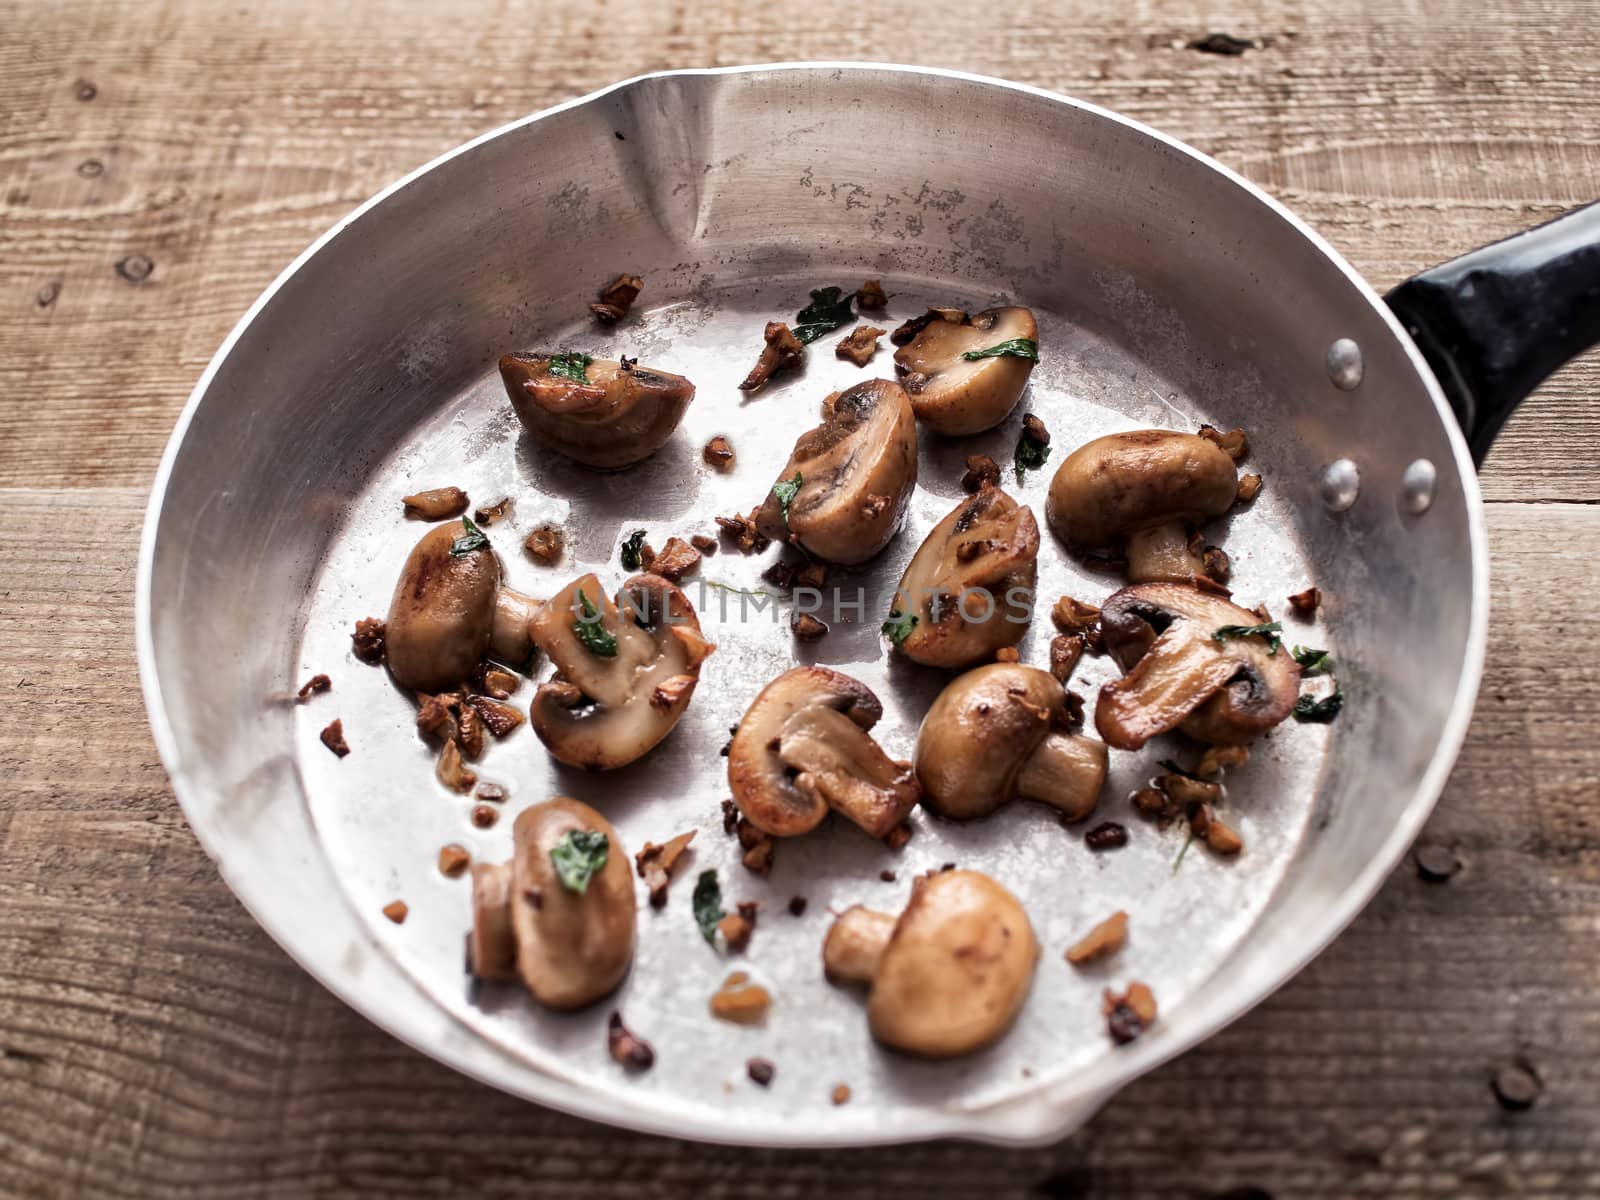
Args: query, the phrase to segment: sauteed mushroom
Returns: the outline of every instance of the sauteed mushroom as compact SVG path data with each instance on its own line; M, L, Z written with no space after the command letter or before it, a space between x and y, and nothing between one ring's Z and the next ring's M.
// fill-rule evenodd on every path
M890 759L868 733L882 715L881 703L867 687L851 677L825 667L795 667L771 681L756 698L737 728L729 748L728 774L734 800L743 816L761 831L775 837L797 836L814 829L833 808L876 838L886 837L916 804L919 792L910 764Z
M522 811L513 826L513 858L499 865L477 864L472 869L473 926L468 941L469 968L481 979L504 980L519 978L537 1000L548 1007L563 1010L580 1008L613 991L627 972L634 951L636 902L624 847L611 824L591 807L570 798L557 798ZM603 849L604 861L591 875L574 875L569 864L575 855L585 857L584 868L593 868Z
M1019 400L1034 365L1034 358L1007 353L970 359L963 356L1020 341L1032 343L1036 355L1038 332L1033 312L1024 307L1011 306L985 310L969 317L957 310L935 310L902 326L892 339L900 346L893 358L918 420L936 432L955 436L979 433L1003 422Z
M870 984L867 1011L870 1030L878 1041L900 1051L935 1059L965 1055L995 1041L1010 1027L1026 999L1041 951L1024 909L1008 890L982 873L952 869L915 880L909 902L898 918L856 905L839 916L826 937L823 950L825 974L835 984Z
M533 645L527 627L541 606L539 601L501 585L501 565L489 542L461 522L434 527L418 541L404 564L391 601L385 630L387 662L396 681L411 691L433 693L451 689L470 676L487 653L511 666L527 662Z
M956 669L993 657L997 650L1020 642L1030 623L1039 536L1034 514L996 487L985 485L977 494L965 499L931 531L907 567L896 594L895 612L916 616L916 622L897 646L908 658L925 665Z
M776 486L754 514L759 533L775 540L791 540L818 558L841 564L856 564L871 558L887 545L901 521L918 473L915 419L905 392L897 383L871 379L825 399L822 424L800 436ZM798 477L798 490L789 491Z
M1093 812L1107 773L1106 744L1067 731L1068 717L1065 690L1048 672L1018 664L996 663L970 671L954 679L938 696L921 723L914 759L917 779L922 788L924 805L942 816L962 820L983 817L1015 797L1036 800L1056 808L1070 821L1082 820Z
M633 360L598 360L579 354L513 353L500 358L501 377L518 417L534 437L587 467L607 470L624 468L645 459L663 445L676 428L695 393L694 385L682 376L636 366Z
M556 667L556 675L538 688L530 710L530 722L550 753L562 763L593 770L613 769L635 761L667 736L685 712L698 680L701 662L716 648L702 637L696 611L685 594L663 577L644 573L630 578L612 599L606 597L596 576L589 573L566 587L545 605L530 626L531 636Z
M1105 646L1125 672L1123 679L1102 686L1094 717L1098 731L1108 744L1121 749L1139 749L1153 736L1178 728L1201 742L1226 745L1243 745L1288 717L1298 697L1300 670L1290 653L1264 634L1216 637L1217 631L1230 626L1247 629L1261 625L1258 614L1188 585L1152 583L1127 587L1112 595L1100 609Z
M1090 441L1063 460L1052 481L1047 506L1048 525L1068 544L1085 550L1104 547L1126 537L1127 575L1131 582L1167 581L1184 582L1206 574L1202 557L1191 548L1189 527L1226 512L1233 505L1239 487L1232 458L1214 443L1194 434L1148 429L1109 435Z

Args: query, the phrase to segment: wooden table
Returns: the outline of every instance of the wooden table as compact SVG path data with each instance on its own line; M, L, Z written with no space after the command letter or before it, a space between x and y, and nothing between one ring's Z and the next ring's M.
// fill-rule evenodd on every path
M990 72L1095 100L1193 142L1284 198L1382 288L1427 264L1600 195L1600 16L1590 0L1303 4L1268 0L973 4L747 5L734 0L602 0L561 6L473 0L345 5L316 0L0 3L0 482L7 507L0 578L0 779L0 1194L36 1197L502 1193L537 1197L936 1196L1547 1196L1600 1194L1600 610L1590 600L1600 558L1600 361L1592 356L1551 381L1513 421L1484 470L1495 577L1487 675L1467 746L1424 841L1463 863L1448 883L1426 883L1408 862L1343 939L1282 992L1227 1032L1123 1093L1090 1128L1052 1149L1010 1151L955 1144L834 1154L743 1152L622 1134L494 1094L393 1042L305 976L244 914L186 828L148 736L132 657L133 560L147 485L177 412L213 349L257 293L316 234L383 184L473 134L612 80L655 68L790 59L890 59ZM1543 1085L1531 1110L1507 1111L1489 1085L1510 1064L1525 1064ZM1259 43L1238 57L1185 48L1217 28Z

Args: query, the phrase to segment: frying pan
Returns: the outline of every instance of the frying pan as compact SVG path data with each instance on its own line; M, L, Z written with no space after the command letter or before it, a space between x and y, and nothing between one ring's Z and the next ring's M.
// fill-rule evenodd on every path
M1107 111L1028 87L951 72L856 64L800 64L646 75L499 129L421 168L342 220L283 273L230 334L193 391L159 469L143 534L138 593L139 661L155 738L190 824L243 904L304 967L364 1014L423 1051L504 1090L616 1125L703 1139L776 1145L846 1145L958 1135L1021 1144L1065 1135L1128 1081L1234 1020L1295 973L1352 919L1413 840L1438 795L1468 724L1484 656L1488 563L1475 464L1510 409L1552 369L1600 338L1600 218L1592 208L1426 273L1381 299L1322 239L1255 186L1182 144ZM884 698L883 744L909 756L920 716L947 676L888 659L876 625L920 537L957 502L966 454L1008 456L1025 410L1046 420L1059 458L1093 435L1140 426L1247 428L1262 496L1214 530L1235 560L1235 597L1284 617L1292 640L1333 649L1347 703L1337 724L1282 726L1229 778L1226 811L1248 848L1228 863L1131 818L1124 799L1179 742L1115 754L1100 813L1132 827L1126 849L1096 856L1045 810L1018 804L967 826L917 815L915 837L896 855L840 823L782 844L770 878L745 873L716 813L727 786L718 746L763 683L796 661L823 661L860 677ZM383 612L400 562L422 529L401 519L399 497L418 488L458 484L482 503L513 495L513 518L490 531L514 585L547 595L586 568L617 584L616 541L631 528L686 536L762 497L826 392L870 376L815 345L804 370L748 399L734 386L754 359L765 320L792 318L810 288L882 278L896 323L932 304L1026 303L1040 315L1042 360L1009 423L975 439L921 438L920 480L905 527L880 559L830 578L845 606L815 646L792 643L753 559L724 546L690 588L718 647L683 724L641 764L599 776L557 769L526 729L491 750L480 771L512 788L506 819L481 831L435 782L405 697L348 650L351 623ZM468 891L433 866L439 845L460 841L481 861L505 858L514 810L562 792L602 807L629 848L696 828L694 872L717 869L727 899L757 899L763 912L748 955L725 960L699 938L681 879L661 913L642 908L636 967L613 1001L580 1014L545 1014L515 989L468 989L459 962ZM909 1061L871 1044L860 997L824 984L817 956L830 911L859 901L896 911L916 873L950 860L991 873L1022 898L1046 951L1020 1022L996 1048L950 1064ZM679 433L652 459L621 475L589 473L521 437L493 368L505 350L557 346L641 361L691 376L700 390ZM1138 978L1155 989L1162 1019L1134 1044L1112 1046L1100 1015L1100 990ZM730 1027L707 1015L707 999L731 968L746 968L776 996L765 1027ZM1045 538L1039 593L1099 600L1118 582ZM1131 943L1107 965L1076 972L1060 950L1116 907L1131 912ZM654 1070L632 1077L607 1058L603 1025L613 1006L658 1052ZM594 291L622 270L646 279L636 313L609 330L587 316ZM535 566L516 544L545 520L566 528L568 558L556 569ZM725 477L700 466L699 446L715 432L733 439L739 465ZM1314 582L1326 599L1314 624L1289 619L1283 597ZM1038 511L1054 461L1010 488ZM338 715L353 752L335 760L315 735ZM296 706L295 684L316 671L332 675L332 692ZM1042 616L1019 649L1041 663L1050 633ZM1087 658L1074 685L1090 693L1113 669ZM747 1057L777 1064L770 1088L746 1079ZM411 906L403 926L379 915L392 898Z

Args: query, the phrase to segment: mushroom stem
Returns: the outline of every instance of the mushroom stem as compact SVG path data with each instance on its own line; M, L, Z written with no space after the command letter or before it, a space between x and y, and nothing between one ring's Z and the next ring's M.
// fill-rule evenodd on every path
M509 863L497 864L475 864L472 869L473 922L468 944L469 967L476 977L491 980L516 979L516 945L512 927L511 898L512 875Z
M816 797L844 815L876 839L886 836L916 804L921 793L909 764L890 759L866 731L850 717L827 705L810 705L794 713L781 729L778 756L784 765L798 772L793 782L798 789Z
M1152 738L1175 728L1191 713L1230 682L1241 669L1240 661L1218 653L1208 634L1195 629L1187 622L1180 622L1162 633L1124 678L1103 685L1096 711L1096 727L1107 744L1122 750L1138 750Z
M837 918L826 937L823 948L823 956L826 979L835 984L869 984L876 976L881 959L890 942L897 920L896 916L856 905L847 910Z
M543 609L543 602L509 588L503 587L497 592L489 648L491 653L497 660L514 667L526 663L532 654L534 646L528 623Z
M1189 550L1189 532L1182 522L1169 522L1128 534L1126 547L1128 579L1133 582L1190 582L1194 576L1205 574L1204 561Z
M1104 743L1083 736L1054 732L1046 737L1022 766L1016 781L1017 794L1025 798L1039 801L1059 810L1067 821L1078 821L1087 818L1094 810L1107 773L1107 749Z

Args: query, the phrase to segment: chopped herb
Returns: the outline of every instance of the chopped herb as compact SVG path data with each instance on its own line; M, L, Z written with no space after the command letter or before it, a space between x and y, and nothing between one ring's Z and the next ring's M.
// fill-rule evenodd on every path
M708 869L699 875L692 899L692 906L696 922L708 944L715 946L717 926L726 914L723 908L720 887L715 869Z
M589 598L584 590L580 588L577 593L581 614L573 627L576 635L590 653L601 658L615 658L619 649L616 637L604 628L599 610Z
M488 548L490 544L488 538L469 517L463 516L462 521L466 533L452 540L449 553L455 557L461 557L480 549Z
M584 895L592 878L604 868L608 860L609 840L603 832L584 830L569 830L550 851L550 857L560 883L567 890Z
M731 594L755 597L764 597L772 594L762 589L753 590L741 588L717 581L704 579L700 581L702 585L713 589Z
M1320 701L1308 695L1302 695L1296 702L1293 713L1296 720L1303 723L1327 724L1332 722L1342 710L1344 699L1342 691L1337 690Z
M1036 438L1025 428L1017 443L1014 454L1014 465L1018 483L1022 484L1026 470L1036 470L1042 468L1050 453L1050 445Z
M1173 759L1163 759L1158 763L1165 771L1193 780L1204 782L1209 782L1193 772L1184 768Z
M915 614L892 611L888 620L883 623L880 631L898 648L911 634L918 622L918 618Z
M792 480L783 480L773 486L772 493L779 501L784 524L788 527L790 505L797 495L803 483L803 475L798 471Z
M1266 639L1269 649L1269 656L1275 656L1281 645L1281 624L1277 621L1253 625L1225 625L1215 630L1212 636L1216 642L1221 643L1231 639L1237 639L1253 636L1261 636Z
M962 354L962 359L975 361L987 358L1002 357L1016 357L1038 362L1038 344L1034 339L1024 338L1017 338L1002 342L994 346L979 350L969 350Z
M1303 677L1312 677L1332 674L1334 669L1334 661L1329 651L1296 645L1292 649L1292 656L1302 668Z
M548 366L549 373L577 383L588 383L586 372L593 359L589 356L579 353L561 353L551 356Z
M629 570L639 570L642 565L642 550L647 531L643 529L636 529L622 543L620 556L622 566Z
M851 307L853 294L845 293L840 287L827 287L810 291L812 303L797 314L796 322L791 328L791 332L801 343L808 344L854 320L855 316Z
M1192 828L1187 830L1187 835L1183 845L1180 850L1173 863L1172 869L1172 873L1176 874L1190 846L1195 839L1195 835Z

